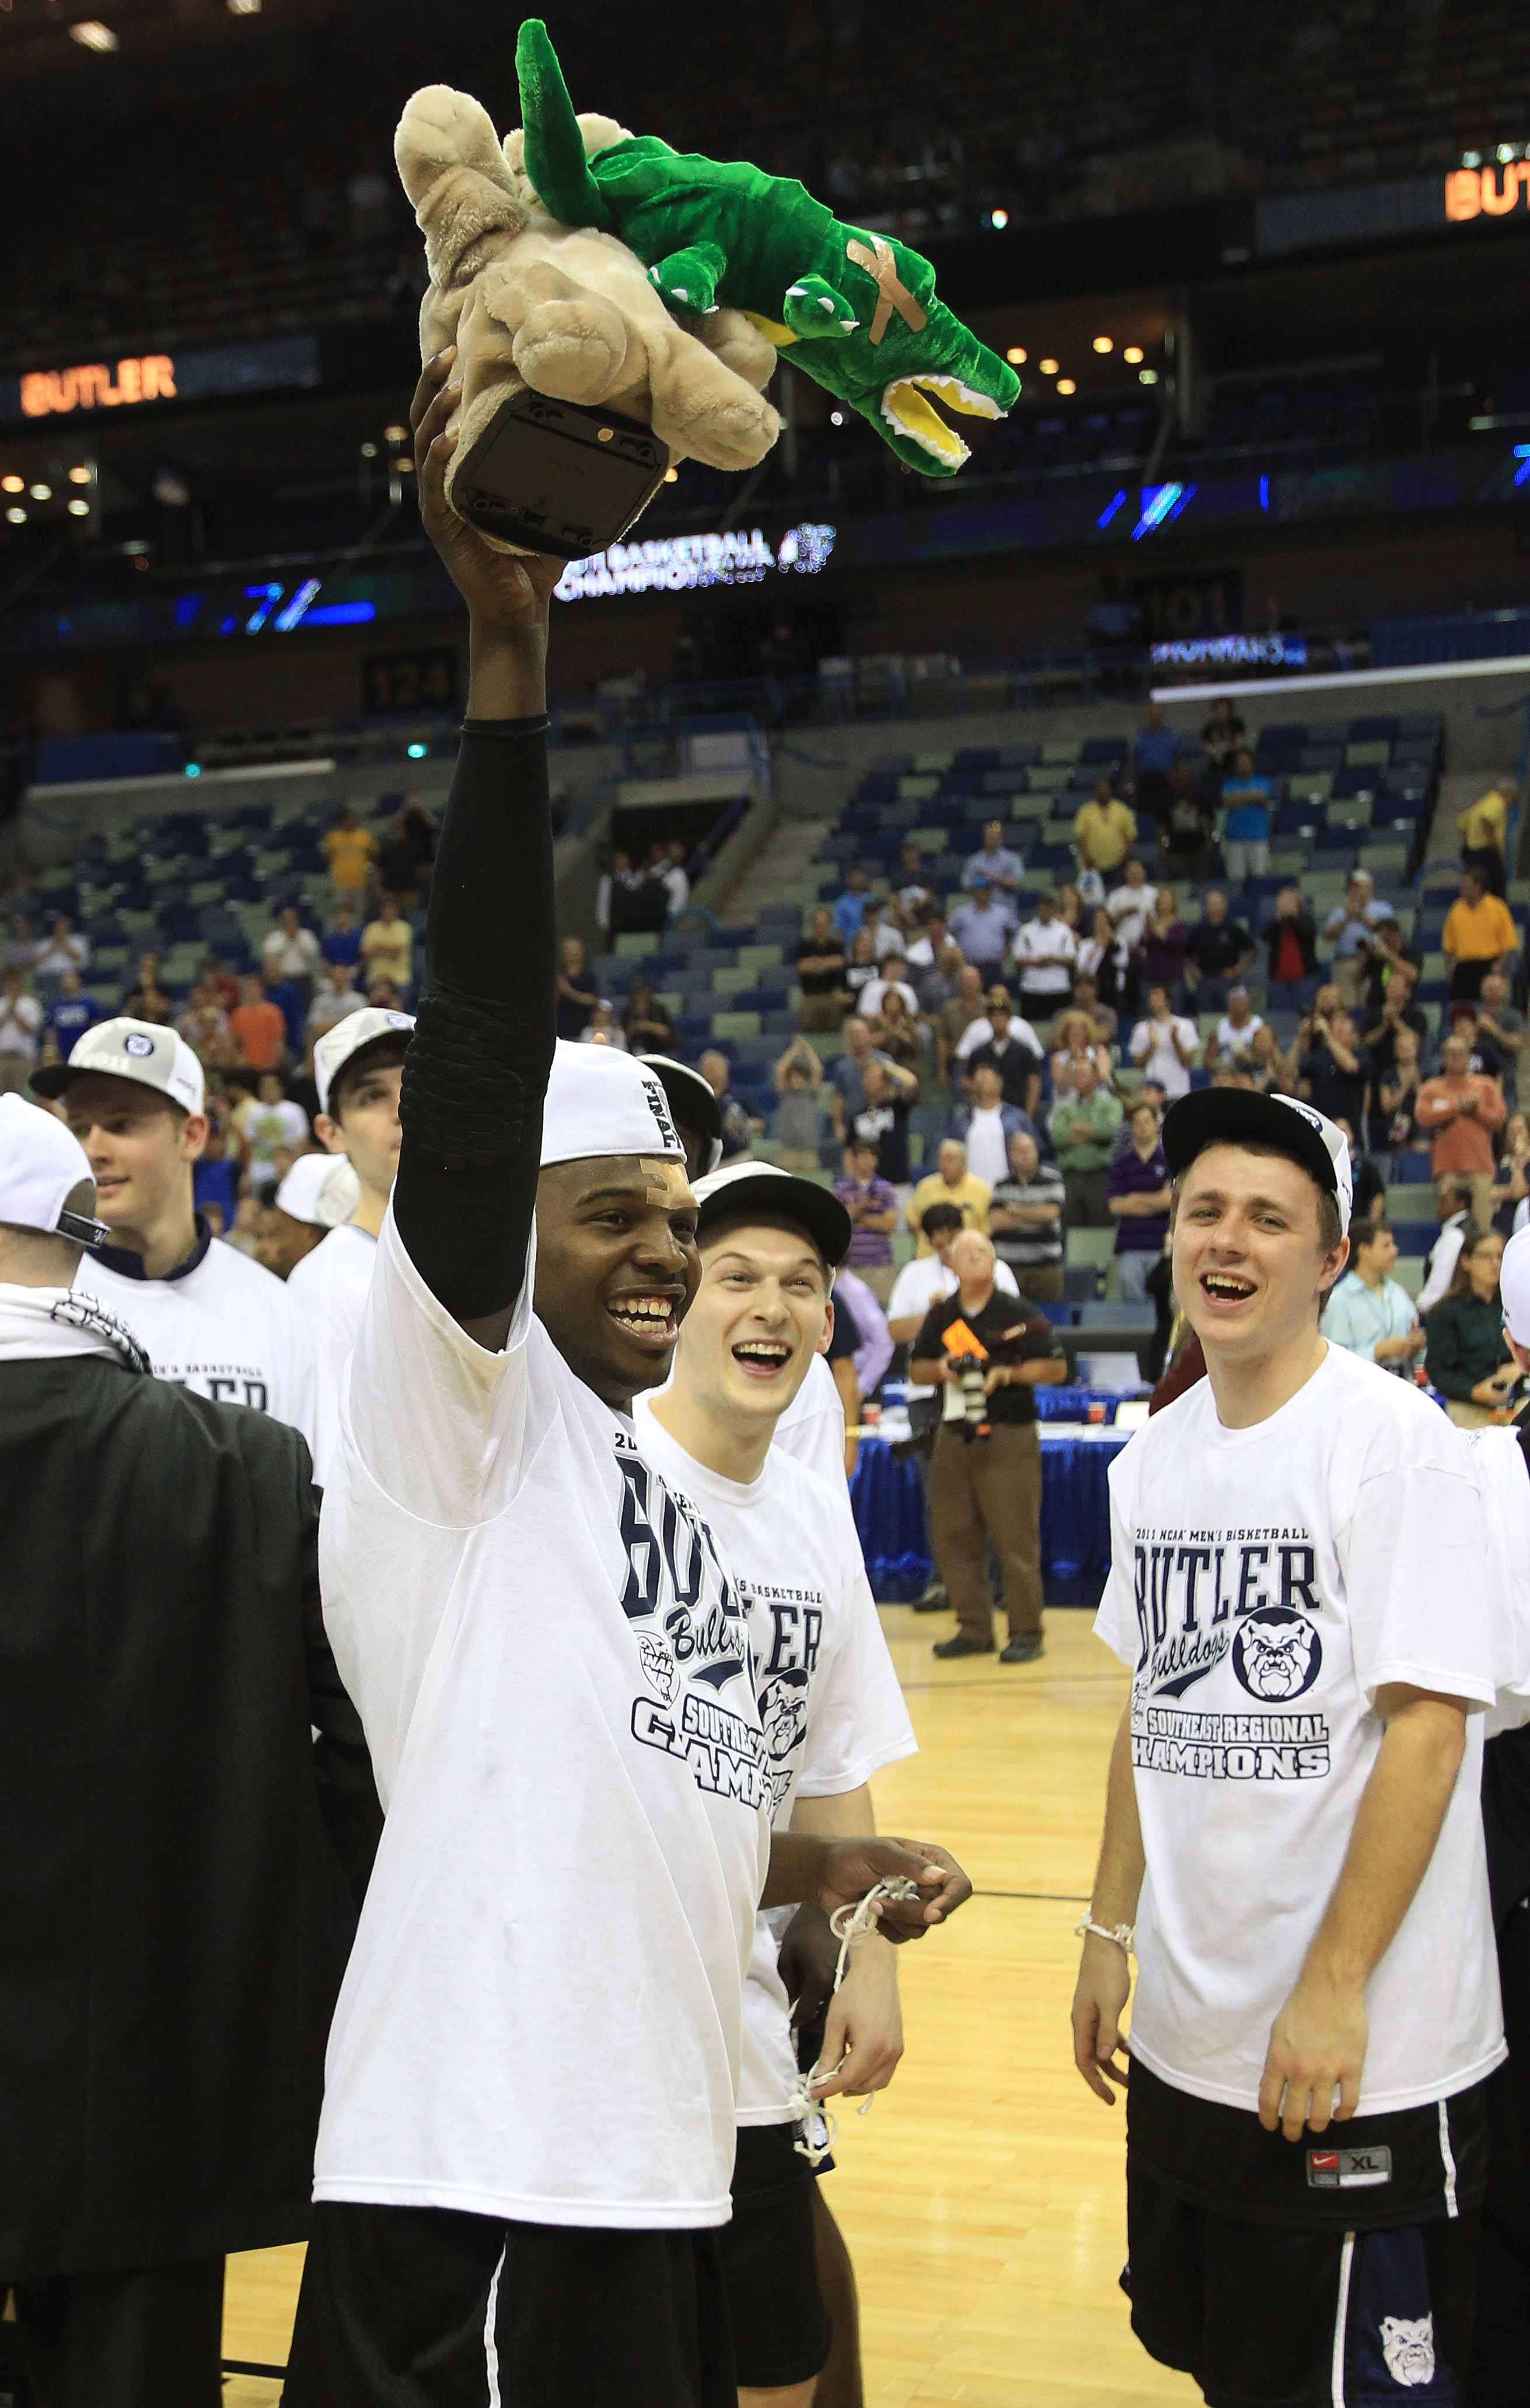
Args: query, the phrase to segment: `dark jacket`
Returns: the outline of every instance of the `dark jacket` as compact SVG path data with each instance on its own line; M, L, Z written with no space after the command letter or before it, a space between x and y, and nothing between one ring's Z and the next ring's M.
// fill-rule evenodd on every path
M1471 1402L1471 1390L1510 1358L1502 1329L1502 1308L1496 1297L1485 1301L1469 1293L1445 1296L1426 1316L1426 1365L1430 1382L1449 1400Z
M1301 953L1303 977L1316 976L1319 968L1316 948L1317 935L1316 924L1311 911L1305 903L1290 920L1272 919L1266 931L1267 976L1275 979L1282 931L1289 928L1296 935Z
M143 2267L290 2242L306 2232L326 2030L382 1819L364 1742L323 1632L317 1581L317 1502L307 1448L296 1432L263 1413L209 1402L104 1356L0 1363L0 2280Z

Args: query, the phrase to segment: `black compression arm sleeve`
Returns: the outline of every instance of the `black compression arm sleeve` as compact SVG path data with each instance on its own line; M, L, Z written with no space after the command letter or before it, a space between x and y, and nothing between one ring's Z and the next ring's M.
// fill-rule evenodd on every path
M466 723L438 851L427 915L424 985L415 1037L407 1054L400 1108L403 1135L394 1202L397 1224L412 1261L435 1296L458 1321L486 1319L513 1306L520 1292L535 1208L543 1101L552 1062L556 1023L556 932L545 719Z

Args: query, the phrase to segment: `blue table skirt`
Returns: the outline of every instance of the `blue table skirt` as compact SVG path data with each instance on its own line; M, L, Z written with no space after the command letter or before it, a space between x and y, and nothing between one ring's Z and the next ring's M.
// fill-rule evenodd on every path
M1043 1490L1041 1548L1045 1592L1049 1604L1095 1605L1109 1568L1110 1540L1107 1474L1119 1445L1104 1440L1049 1436L1042 1431ZM922 1594L931 1570L919 1467L912 1455L899 1458L886 1441L875 1438L862 1440L849 1493L873 1596L883 1602L906 1602Z

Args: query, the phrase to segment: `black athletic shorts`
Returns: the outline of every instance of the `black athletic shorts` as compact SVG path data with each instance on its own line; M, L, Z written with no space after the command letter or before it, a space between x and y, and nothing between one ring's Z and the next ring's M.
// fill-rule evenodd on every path
M1128 2264L1120 2281L1132 2302L1132 2328L1152 2357L1194 2377L1211 2408L1378 2408L1405 2398L1459 2408L1470 2345L1480 2203L1487 2165L1486 2085L1419 2109L1350 2120L1292 2143L1263 2130L1253 2114L1193 2099L1163 2084L1134 2059L1128 2100Z
M830 2352L831 2322L819 2287L814 2220L815 2169L793 2147L800 2127L785 2124L740 2128L732 2183L733 2218L717 2235L734 2340L739 2383L749 2388L768 2389L803 2383L822 2372Z
M315 2207L283 2398L283 2408L736 2408L737 2380L714 2230L622 2230L512 2223L444 2210L327 2201Z

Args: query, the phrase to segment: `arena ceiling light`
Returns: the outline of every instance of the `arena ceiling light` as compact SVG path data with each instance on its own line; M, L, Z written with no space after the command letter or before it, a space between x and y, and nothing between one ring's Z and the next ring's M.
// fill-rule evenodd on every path
M1057 380L1056 390L1060 394L1070 395L1076 392L1076 383L1072 378L1062 377Z
M12 472L0 477L0 489L8 494L19 494L25 491L25 480L20 476Z
M39 502L46 502L52 499L52 489L48 483L41 481L33 484L30 488L30 498Z
M1107 336L1096 336L1092 341L1092 350L1098 354L1109 354L1114 349L1113 338Z
M71 466L66 473L71 483L78 485L89 484L93 479L93 469L87 465L80 464Z
M89 516L91 505L85 499L76 496L69 500L66 507L69 514L77 517Z
M24 509L13 505L6 512L6 517L8 523L19 525L27 523L27 513Z
M1142 347L1132 343L1124 348L1122 355L1124 363L1133 366L1139 366L1143 361L1145 355Z
M84 48L102 53L116 51L120 46L118 36L109 26L98 20L87 20L74 22L68 27L69 37Z
M1150 386L1156 384L1159 380L1158 373L1155 369L1145 367L1139 371L1139 380L1142 384Z
M263 0L226 0L229 13L236 16L249 16L260 13Z
M1038 364L1042 373L1048 376L1057 376L1060 363L1055 358L1047 357L1041 360Z
M1011 365L1019 366L1027 363L1028 353L1024 347L1016 345L1009 347L1006 352L1006 359Z
M1007 209L1001 207L993 209L989 214L988 222L994 230L1005 230L1009 222Z

